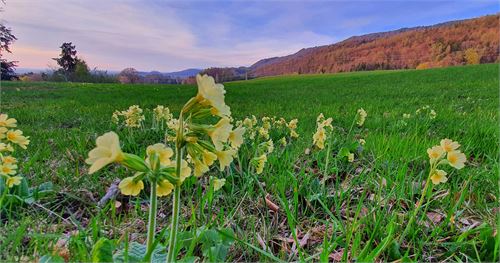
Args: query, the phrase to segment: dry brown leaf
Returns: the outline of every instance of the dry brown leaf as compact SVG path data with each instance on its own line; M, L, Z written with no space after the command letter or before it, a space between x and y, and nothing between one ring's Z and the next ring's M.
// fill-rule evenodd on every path
M66 237L62 237L64 238L59 238L55 245L53 247L53 254L56 255L57 255L64 259L65 262L68 262L70 259L71 254L67 246L68 240Z
M269 195L268 194L265 198L266 204L269 209L275 212L278 212L279 210L279 206L274 203L269 199Z
M309 241L310 233L311 232L307 232L302 238L299 242L299 246L301 247L305 247L303 246L307 245L308 239Z
M481 225L482 222L471 217L465 218L466 217L461 217L459 220L459 221L463 226L461 229L462 232L464 232L472 229L480 225Z
M344 250L345 249L341 248L340 249L334 252L329 255L329 259L333 260L334 262L338 262L342 261L342 257L344 252Z
M436 225L440 223L444 217L443 215L437 212L427 212L427 216L429 219L430 220Z
M263 239L261 237L259 233L257 233L257 240L261 246L263 250L267 251L267 246Z

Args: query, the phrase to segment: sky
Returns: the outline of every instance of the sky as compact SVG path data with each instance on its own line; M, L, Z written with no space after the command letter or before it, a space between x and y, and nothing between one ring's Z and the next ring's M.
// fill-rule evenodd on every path
M142 71L158 70L164 72L175 71L191 68L205 68L213 66L248 66L264 58L292 54L303 48L331 44L355 35L393 30L405 27L419 26L498 13L500 9L498 0L466 1L365 1L219 1L89 0L6 0L0 20L9 27L18 39L11 47L12 53L5 55L7 59L19 61L19 68L42 69L56 66L51 58L58 57L62 42L72 42L76 47L78 56L86 60L90 67L115 71L131 66Z

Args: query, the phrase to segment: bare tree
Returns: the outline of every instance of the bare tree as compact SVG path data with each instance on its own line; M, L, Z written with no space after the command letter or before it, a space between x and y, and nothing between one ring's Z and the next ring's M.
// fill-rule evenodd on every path
M137 70L133 68L124 68L126 69L122 70L118 76L118 79L120 83L125 83L123 84L132 83L138 83L140 79L140 78L139 74Z

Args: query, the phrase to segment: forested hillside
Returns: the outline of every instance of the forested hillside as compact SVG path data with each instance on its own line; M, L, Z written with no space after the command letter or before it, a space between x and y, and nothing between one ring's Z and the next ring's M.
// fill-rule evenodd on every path
M386 69L425 68L470 64L489 63L498 61L499 49L499 14L472 19L449 22L432 26L404 29L389 32L377 33L360 36L352 37L336 44L303 49L290 56L263 59L250 67L251 74L256 77L263 76L289 74L328 73L352 71Z

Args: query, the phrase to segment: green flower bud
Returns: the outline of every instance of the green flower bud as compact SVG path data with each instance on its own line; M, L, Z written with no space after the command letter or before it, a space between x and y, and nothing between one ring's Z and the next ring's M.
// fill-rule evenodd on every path
M127 153L123 153L123 160L120 162L126 167L135 171L142 172L146 172L150 171L149 167L146 164L143 159L136 155Z

